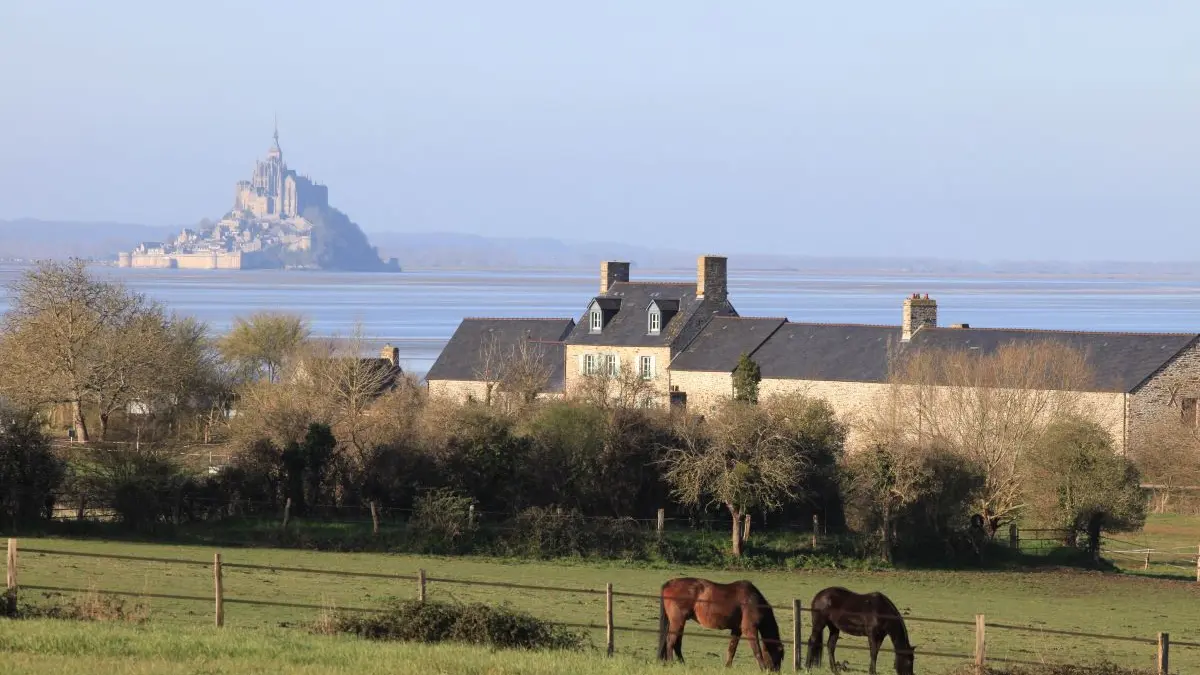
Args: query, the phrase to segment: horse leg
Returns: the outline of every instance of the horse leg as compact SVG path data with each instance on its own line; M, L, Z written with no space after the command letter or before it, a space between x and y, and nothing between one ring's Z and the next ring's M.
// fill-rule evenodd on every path
M835 651L840 631L836 626L830 624L829 629L830 635L828 641L828 647L829 653L828 657L831 670L835 673L839 672L839 665L836 659Z
M747 631L744 631L756 660L762 670L769 670L770 666L764 654L760 641L759 635L756 628L752 627Z
M870 655L870 660L869 675L876 675L876 666L878 653L880 649L882 641L882 637L875 631L869 631L868 636Z
M673 652L680 663L684 662L682 650L683 626L681 622L678 632L673 635Z
M726 667L730 667L736 653L741 637L741 631L738 627L731 630L731 638L728 646L725 664Z
M673 617L668 628L668 629L663 651L664 656L663 660L667 662L671 661L672 652L683 662L681 647L683 627L685 622L676 622Z

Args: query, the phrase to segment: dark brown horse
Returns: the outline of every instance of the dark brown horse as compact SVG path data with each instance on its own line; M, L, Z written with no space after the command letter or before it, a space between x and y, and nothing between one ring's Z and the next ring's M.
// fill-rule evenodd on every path
M867 636L870 650L870 674L875 675L878 652L885 637L890 637L895 655L895 670L900 675L913 675L915 647L910 643L905 625L898 609L886 596L878 592L859 594L840 587L829 587L814 595L811 608L813 627L808 642L806 669L819 665L822 657L822 634L827 627L830 633L828 641L830 669L838 673L835 650L839 634L843 631L851 636Z
M730 630L732 636L727 651L726 666L731 665L739 642L744 638L748 640L760 668L772 671L779 671L783 657L783 648L777 623L768 602L752 583L744 580L725 584L697 578L675 578L663 584L660 596L659 660L670 661L672 652L682 662L682 634L685 623L691 618L705 628Z

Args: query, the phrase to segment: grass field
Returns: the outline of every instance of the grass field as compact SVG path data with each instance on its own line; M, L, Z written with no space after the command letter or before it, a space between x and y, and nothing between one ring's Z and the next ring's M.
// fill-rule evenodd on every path
M469 673L496 675L556 675L567 672L582 675L636 675L662 671L655 665L626 655L607 660L593 654L556 654L495 651L471 647L373 643L350 638L317 636L289 630L223 631L193 627L134 626L90 623L74 625L70 631L64 631L62 622L40 620L0 623L0 651L5 674L56 675L66 672L105 673L109 675L244 675L315 674L345 675ZM688 665L686 673L697 675L728 673L724 668Z
M989 624L1002 623L1153 639L1159 630L1171 633L1173 641L1200 641L1194 620L1200 585L1180 581L1072 571L1006 572L762 572L733 574L695 569L652 570L590 564L508 563L480 559L334 553L265 549L223 549L223 562L410 575L424 567L429 577L602 590L610 581L618 592L654 594L667 577L691 574L722 580L749 577L775 605L788 606L793 596L807 602L818 589L835 584L858 590L883 590L909 616L972 621L976 613L985 613ZM188 628L181 635L207 636L212 622L212 548L23 538L21 548L187 559L201 564L185 565L26 553L21 554L21 586L48 586L203 597L201 602L148 598L152 626ZM281 628L302 628L315 622L320 610L239 604L238 600L281 601L337 608L374 607L391 597L414 597L417 588L413 582L225 567L226 632L276 636ZM1151 667L1155 651L1154 645L993 629L987 634L989 656L1034 661L1091 661L1107 658L1131 666ZM603 626L604 596L578 595L433 582L427 584L430 599L506 603L550 620ZM911 618L909 628L923 673L948 672L961 662L921 655L921 650L971 655L974 643L974 627L921 622ZM725 646L724 634L690 625L684 651L694 665L718 665ZM654 600L617 597L614 617L618 627L657 628L657 604ZM644 663L652 659L655 639L650 633L617 632L618 654ZM865 640L845 637L839 646L839 657L855 668L865 668ZM1174 648L1171 663L1182 672L1200 669L1200 649ZM791 612L778 613L785 635L790 635ZM23 601L45 601L42 592L23 590ZM372 651L383 646L352 644L338 649ZM749 668L752 659L743 648L738 658ZM602 630L592 631L596 644L603 644ZM537 672L499 669L491 672ZM699 639L706 634L720 639Z

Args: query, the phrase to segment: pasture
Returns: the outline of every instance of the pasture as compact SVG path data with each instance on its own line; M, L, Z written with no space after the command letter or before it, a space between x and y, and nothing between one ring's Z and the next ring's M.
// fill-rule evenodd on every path
M972 654L975 637L973 627L923 622L915 618L974 620L974 614L985 613L988 622L1153 639L1158 631L1170 632L1173 641L1198 641L1194 618L1200 583L1073 571L995 572L900 571L896 572L722 572L698 569L639 569L616 565L502 562L493 560L377 554L328 553L270 549L224 549L223 562L415 576L422 567L430 578L426 591L431 599L507 604L554 621L604 626L604 584L612 583L617 593L655 594L666 578L693 574L719 580L750 578L774 605L786 607L797 597L807 606L814 593L826 586L841 585L860 591L883 590L907 617L920 673L950 672L962 662L920 655L929 651ZM212 598L212 548L50 539L21 539L21 548L194 560L196 565L21 553L21 586L47 586ZM375 607L390 598L414 598L417 585L408 581L225 567L225 633L247 635L227 639L255 641L254 635L276 634L282 628L306 628L319 618L320 610L237 603L241 600L306 604L329 608ZM1089 662L1105 658L1131 666L1152 667L1156 650L1153 645L1025 631L988 629L988 657L1055 662ZM150 626L185 629L177 635L204 638L213 632L213 602L149 598ZM684 648L690 666L719 666L724 652L726 634L688 625ZM613 610L617 628L657 629L658 606L655 600L617 596ZM601 668L620 668L619 663L651 663L656 643L653 633L618 631L615 637L618 662ZM591 589L598 593L586 595L441 582L438 578ZM844 637L838 655L857 670L866 666L865 639ZM1172 667L1184 673L1200 667L1200 649L1172 649ZM337 649L394 652L402 647L354 643ZM785 636L791 633L791 611L777 613ZM754 667L749 651L742 648L735 666ZM42 591L22 590L24 601L44 601ZM498 667L497 672L541 672L533 665L527 670ZM603 646L603 629L591 631L596 645ZM880 661L890 665L891 655L885 651ZM73 627L62 639L75 639ZM120 630L90 627L79 631ZM790 664L790 646L784 664Z

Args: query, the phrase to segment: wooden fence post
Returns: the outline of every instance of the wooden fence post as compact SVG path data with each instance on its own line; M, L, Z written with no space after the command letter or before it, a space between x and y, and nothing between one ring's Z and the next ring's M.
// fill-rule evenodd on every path
M986 656L986 627L984 614L976 614L976 621L975 661L975 671L976 675L983 675Z
M657 519L656 530L658 537L662 537L665 527L665 508L659 508L657 512Z
M794 672L800 672L802 663L801 656L802 622L802 609L800 599L792 599L793 619L793 633L792 637L793 645L793 654L792 663Z
M1158 675L1168 675L1169 669L1169 633L1162 632L1158 634L1157 669Z
M418 570L418 601L422 603L426 601L426 571L422 568Z
M1144 559L1144 569L1147 570L1149 569L1150 561L1150 549L1146 549Z
M1009 528L1009 547L1014 550L1019 550L1019 531L1016 523L1010 523Z
M219 552L214 554L213 574L214 582L215 610L215 626L219 628L223 627L224 621L223 594L223 577L222 568L221 555Z
M18 592L17 577L17 540L10 537L7 541L6 574L6 589L4 601L4 615L16 617Z
M1196 563L1196 581L1200 584L1200 547L1198 547L1198 553Z
M289 497L286 501L282 523L282 529L286 530L290 516L290 512L292 501Z
M373 499L370 503L370 510L373 528L373 536L377 536L379 533L379 522L377 504Z
M473 529L475 525L475 504L469 505L468 518L468 529Z
M611 657L614 653L614 626L613 603L613 583L606 583L606 646L607 656Z
M813 528L811 540L813 550L817 548L817 544L819 521L818 516L815 512L812 517Z

